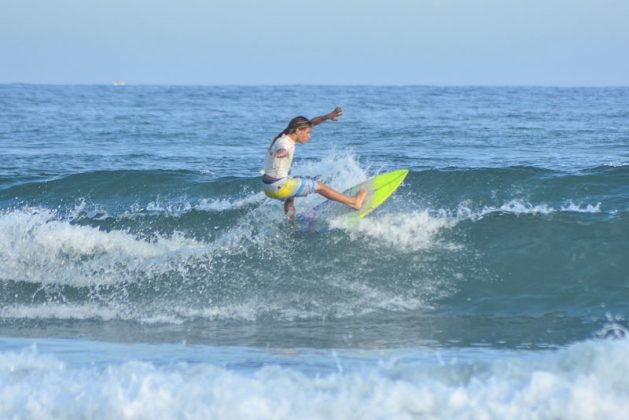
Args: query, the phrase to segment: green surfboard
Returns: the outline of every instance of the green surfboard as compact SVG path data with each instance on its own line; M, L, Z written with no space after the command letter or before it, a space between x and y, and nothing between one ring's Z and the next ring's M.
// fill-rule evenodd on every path
M328 200L316 206L306 213L301 219L311 223L318 220L346 215L348 224L352 224L363 218L373 211L386 201L397 189L407 176L409 171L406 169L401 169L379 175L367 180L342 192L347 195L355 195L362 187L367 188L368 194L361 210L354 210L343 204Z
M367 188L369 192L362 209L356 211L348 209L351 216L353 213L354 218L363 218L373 211L388 199L397 189L409 173L408 169L403 169L382 174L354 186L345 191L344 194L349 195L354 195L363 187Z

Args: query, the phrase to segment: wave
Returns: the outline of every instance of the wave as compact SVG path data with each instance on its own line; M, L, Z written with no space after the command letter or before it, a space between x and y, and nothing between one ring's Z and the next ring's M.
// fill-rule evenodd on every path
M454 227L458 221L452 218L432 214L428 211L418 211L409 213L385 213L379 216L364 219L358 224L348 225L345 218L334 218L329 221L330 228L344 230L350 237L355 239L364 238L368 239L367 245L380 249L383 245L396 249L410 251L415 251L440 248L453 250L458 249L456 244L441 241L439 235L443 230Z
M3 309L0 313L3 319L119 319L146 322L162 321L176 323L199 318L252 320L267 317L286 319L350 316L382 310L402 310L427 306L425 294L441 279L431 280L417 290L397 290L381 283L378 276L362 279L364 271L353 266L354 254L344 256L339 252L355 240L348 236L342 237L332 231L322 235L304 235L299 232L285 229L281 214L272 205L258 207L229 224L218 222L212 236L199 240L178 230L168 235L155 232L152 226L155 216L147 216L152 222L135 226L135 230L104 229L86 224L83 215L76 221L65 219L46 209L23 208L0 214L0 281ZM382 259L390 260L391 256L360 245L355 252L363 248L368 254L361 256L361 260L380 255L367 270L373 271ZM275 261L299 261L301 253L311 255L308 265L279 264ZM344 268L333 268L339 261L328 261L329 253L336 253L342 261L348 259ZM262 218L271 224L256 223ZM325 251L312 254L317 247Z
M191 209L220 211L232 209L234 205L246 206L258 204L264 200L257 177L243 178L229 177L217 178L198 171L103 171L72 175L43 182L28 182L0 190L0 205L6 208L28 205L62 209L75 206L82 202L95 203L105 210L115 213L127 210L132 211L183 213ZM418 170L411 171L401 191L412 197L408 206L452 209L467 201L479 207L499 207L517 201L535 206L546 206L557 209L579 211L581 207L598 206L601 211L627 211L629 166L613 167L601 167L570 173L530 167L484 168L462 168ZM320 176L323 181L340 190L344 190L376 173L383 172L386 168L373 168L358 162L353 153L333 151L321 160L298 162L293 173L308 176ZM310 197L298 202L307 206L313 201Z
M546 299L548 311L606 302L612 309L618 304L617 283L623 279L627 242L620 232L629 226L629 217L589 221L581 217L600 217L598 208L557 209L559 217L547 209L525 208L510 213L501 208L474 212L465 207L451 214L444 210L410 212L381 212L352 227L330 220L331 230L320 233L303 233L286 228L279 209L268 202L241 214L236 202L233 215L220 215L210 234L200 238L191 233L199 217L210 221L214 212L198 213L194 209L176 216L175 225L188 225L188 231L158 232L153 226L166 216L142 214L140 223L132 216L132 229L107 229L87 224L83 215L75 221L60 217L50 210L25 208L0 214L0 288L2 292L2 319L84 319L179 323L199 319L235 319L249 321L264 319L304 319L355 317L382 311L403 312L432 309L447 297L452 308L463 307L481 291L497 312L513 312L516 308L502 305L521 295L520 290L535 288L530 300ZM597 290L576 300L567 299L557 290L578 290L596 281ZM517 311L540 311L538 304L520 303ZM116 223L125 224L129 215L123 215Z
M242 349L230 349L230 358L222 365L208 361L165 363L138 360L80 364L67 362L54 355L42 353L35 347L0 354L0 392L2 417L42 417L54 412L63 417L112 418L121 416L179 418L182 412L193 418L255 417L260 418L342 418L358 416L362 418L407 417L451 418L524 418L557 419L624 418L628 401L626 371L629 367L626 355L629 348L629 340L595 340L574 344L558 351L542 352L459 351L451 354L446 351L401 352L378 355L313 352L302 350L272 353L257 349L255 357L261 363L234 363L235 358L248 356ZM218 360L225 356L217 350L203 348L203 352ZM314 378L306 369L315 360L318 373ZM124 360L137 349L127 345ZM177 347L178 355L191 350Z
M28 209L0 214L0 253L2 264L2 278L43 284L52 283L64 285L75 285L106 284L116 281L117 267L124 266L125 272L133 272L144 267L156 267L151 263L174 254L189 254L201 250L203 245L196 241L176 234L167 239L158 235L153 239L143 239L123 231L103 231L95 227L78 225L56 219L52 211L45 209Z
M566 173L527 167L493 169L460 169L412 171L402 187L388 202L357 225L347 226L342 219L328 219L322 232L305 232L284 222L281 203L264 198L257 178L208 178L206 174L190 171L116 171L79 174L42 183L29 183L0 190L0 287L3 319L87 319L177 323L198 319L304 319L358 317L383 311L401 313L443 308L456 312L482 294L496 314L515 311L549 312L605 302L616 311L622 306L615 291L629 268L625 258L629 245L623 233L629 230L629 167L601 167L579 173ZM361 165L351 152L334 152L322 160L299 162L295 170L304 175L327 174L324 181L341 190L383 169ZM298 211L306 211L322 201L317 195L297 200ZM514 307L508 304L533 286L535 292Z

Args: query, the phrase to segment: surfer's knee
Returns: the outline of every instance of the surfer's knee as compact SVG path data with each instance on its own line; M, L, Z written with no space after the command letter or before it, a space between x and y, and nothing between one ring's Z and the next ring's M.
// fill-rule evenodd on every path
M315 189L314 187L314 192L318 192L325 187L325 183L324 185L321 181L316 180L314 183Z
M316 193L335 191L333 188L324 183L320 181L316 181L316 187L315 192L318 192Z

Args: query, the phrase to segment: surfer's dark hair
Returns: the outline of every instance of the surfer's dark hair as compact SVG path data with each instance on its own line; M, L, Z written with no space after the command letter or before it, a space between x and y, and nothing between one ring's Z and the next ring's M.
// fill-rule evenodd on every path
M312 128L312 122L305 117L301 116L297 116L290 121L286 129L284 130L284 134L294 134L297 130L305 128Z
M280 133L274 138L274 141L283 135L293 134L300 129L309 128L313 127L312 122L307 118L303 116L298 116L292 119L291 119L287 127Z

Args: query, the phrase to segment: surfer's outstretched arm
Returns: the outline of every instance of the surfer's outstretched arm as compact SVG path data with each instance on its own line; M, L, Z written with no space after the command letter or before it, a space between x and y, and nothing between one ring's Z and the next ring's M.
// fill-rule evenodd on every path
M368 190L365 188L361 188L355 196L349 196L341 193L321 182L317 182L317 186L315 191L321 195L331 200L339 202L344 204L354 209L358 210L362 208L368 193Z
M310 121L313 127L327 120L337 121L340 116L341 116L343 112L342 108L341 108L337 106L334 110L327 114L321 116L315 117L310 120Z

